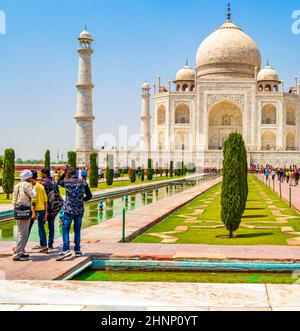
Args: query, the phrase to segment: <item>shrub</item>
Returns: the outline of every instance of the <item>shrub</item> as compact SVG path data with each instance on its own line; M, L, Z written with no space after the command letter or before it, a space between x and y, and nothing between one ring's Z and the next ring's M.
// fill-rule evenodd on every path
M229 232L229 238L233 238L233 233L239 228L242 216L245 208L248 191L245 181L247 177L245 161L245 153L246 155L245 145L242 136L233 132L225 143L224 150L223 175L222 190L221 200L222 212L221 214L222 220Z
M161 168L159 169L160 175L160 177L163 177L163 169Z
M90 168L89 183L91 188L97 188L98 186L98 174L97 157L98 157L97 153L92 153L90 156Z
M165 172L166 177L169 177L169 169L166 169Z
M68 164L75 169L77 168L77 157L76 152L72 151L68 152Z
M174 174L174 163L172 160L170 163L170 177L173 178Z
M131 165L131 170L129 175L130 181L131 183L135 183L136 181L136 167L135 162L136 161L132 160Z
M148 159L148 163L147 176L148 181L152 181L153 180L154 172L154 171L152 167L152 159Z
M50 169L51 167L51 161L50 152L48 149L45 154L44 163L44 168L46 169Z
M15 153L13 149L6 149L4 154L3 167L3 173L2 184L3 190L6 194L7 199L9 199L11 193L12 194L13 193L15 177L14 178L15 160Z
M144 182L145 178L145 171L144 167L142 167L141 172L141 181Z
M113 160L113 156L111 155L107 155L107 165L106 178L106 182L108 186L111 186L113 184L114 178Z

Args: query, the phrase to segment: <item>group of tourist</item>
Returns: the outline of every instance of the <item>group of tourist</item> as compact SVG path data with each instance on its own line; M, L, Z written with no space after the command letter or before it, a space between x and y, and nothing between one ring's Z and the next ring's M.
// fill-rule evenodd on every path
M80 177L76 169L66 166L65 170L61 175L60 170L53 173L48 169L41 170L41 178L39 181L37 171L23 170L20 175L20 182L14 187L13 200L13 205L17 228L17 243L14 249L13 261L25 261L29 260L29 256L25 251L32 227L37 222L40 241L40 246L35 248L45 255L54 250L55 226L55 221L59 213L62 224L62 229L63 249L56 261L59 261L71 256L69 235L72 222L74 222L74 241L75 245L74 249L76 258L82 256L81 245L81 234L82 220L84 213L84 202L89 201L92 197L91 191L86 181L87 172L82 171ZM66 188L66 193L65 202L62 198L59 191L59 187ZM49 231L48 241L45 227L46 223Z
M300 170L296 166L292 166L288 168L274 168L270 166L265 167L267 168L257 169L257 172L263 174L267 182L270 179L274 181L276 180L276 179L282 183L286 182L288 184L291 186L297 186L299 185L300 177Z

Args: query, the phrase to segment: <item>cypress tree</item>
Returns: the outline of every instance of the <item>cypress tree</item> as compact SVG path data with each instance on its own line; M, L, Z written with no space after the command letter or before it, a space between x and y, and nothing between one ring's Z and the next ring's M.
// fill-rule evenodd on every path
M72 151L68 152L68 164L75 169L77 168L77 157L76 152Z
M152 167L152 159L148 159L148 163L147 176L148 181L152 181L153 179L154 171Z
M173 178L174 174L174 164L172 160L170 163L170 177Z
M51 167L50 152L48 149L45 154L44 164L44 168L46 169L50 169Z
M114 178L113 160L113 156L111 155L107 155L107 165L106 178L106 182L108 186L111 186L113 184Z
M141 170L141 181L144 182L145 178L145 172L144 165Z
M130 174L129 178L130 176L130 181L131 183L135 183L136 181L136 167L135 162L136 161L132 160L131 165L131 170Z
M246 151L244 142L242 136L233 132L225 143L224 151L223 176L221 202L222 211L221 218L226 227L229 232L229 238L233 238L233 233L239 228L246 204L247 191L246 184L247 175L246 171L245 158Z
M97 157L98 157L97 153L92 153L90 156L90 168L89 183L91 188L97 188L98 186L98 172Z
M2 184L3 190L6 194L6 198L9 199L10 196L13 192L15 177L14 178L15 162L15 153L13 149L6 149L4 153L3 166L3 175Z

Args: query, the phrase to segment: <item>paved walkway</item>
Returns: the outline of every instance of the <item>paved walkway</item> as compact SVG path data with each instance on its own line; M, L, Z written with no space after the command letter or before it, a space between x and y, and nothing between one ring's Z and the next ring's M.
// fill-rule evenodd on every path
M300 262L300 247L278 246L221 246L199 245L175 245L153 244L132 244L102 243L98 242L83 245L84 257L80 258L72 257L64 262L56 262L58 251L55 251L48 256L43 255L39 253L30 252L32 256L31 260L23 263L19 262L13 262L10 257L0 259L0 272L2 272L2 278L10 280L53 280L64 279L80 267L87 264L92 258L111 259L131 259L169 261L174 260L240 260L290 262ZM7 245L6 253L11 255L11 251Z
M295 187L292 187L292 206L296 211L300 212L300 185L299 185ZM289 195L290 185L286 183L286 180L285 182L281 184L282 196L282 197L285 201L289 203ZM276 177L275 184L275 191L279 196L280 194L280 184ZM265 179L264 175L260 174L261 175L257 175L257 176L261 181L265 183ZM272 180L270 186L273 191L273 184Z
M228 311L232 310L237 311L278 311L289 310L300 311L300 285L259 285L237 284L187 284L165 283L117 283L105 282L101 283L85 282L58 282L0 281L0 310L38 311L36 310L59 311L69 310L76 311L120 311L124 310L137 311Z

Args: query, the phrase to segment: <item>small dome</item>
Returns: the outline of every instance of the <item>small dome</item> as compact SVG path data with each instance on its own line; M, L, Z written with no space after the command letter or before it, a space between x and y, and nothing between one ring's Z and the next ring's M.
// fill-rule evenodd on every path
M88 40L93 41L93 39L90 33L86 30L85 30L81 32L78 39L84 39Z
M195 79L195 71L189 66L187 65L185 66L177 72L176 76L176 80L174 81L194 81Z
M257 81L279 81L279 77L277 72L269 65L266 66L266 67L261 70L258 74L257 79Z
M146 81L145 81L142 86L142 88L146 88L146 89L150 88L150 86L148 82Z

